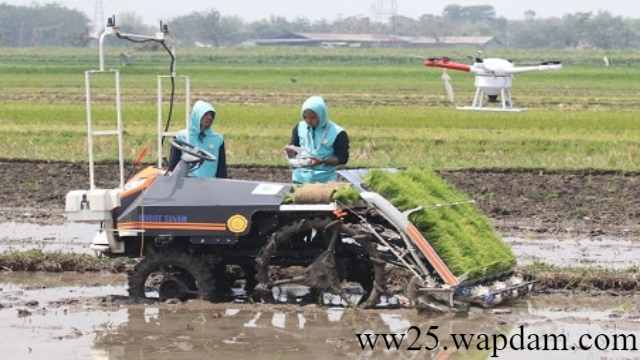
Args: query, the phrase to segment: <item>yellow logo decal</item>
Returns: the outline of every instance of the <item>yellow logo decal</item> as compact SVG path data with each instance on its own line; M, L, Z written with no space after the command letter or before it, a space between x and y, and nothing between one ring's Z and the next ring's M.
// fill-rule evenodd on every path
M231 232L238 233L242 232L246 230L248 225L248 220L243 216L238 214L230 217L227 221L227 226Z

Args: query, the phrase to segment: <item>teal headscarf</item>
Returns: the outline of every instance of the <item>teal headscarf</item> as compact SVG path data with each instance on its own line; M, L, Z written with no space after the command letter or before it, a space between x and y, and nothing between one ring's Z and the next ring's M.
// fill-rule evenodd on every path
M300 142L300 146L306 149L310 156L322 159L326 159L334 156L334 145L337 135L344 130L328 118L328 111L324 99L320 96L312 96L303 103L301 110L301 116L302 118L305 110L311 110L315 112L319 119L318 125L314 128L309 126L304 120L300 121L298 125L298 133ZM293 181L300 183L311 183L337 181L337 166L322 164L312 167L297 168L293 173Z
M188 129L184 129L177 133L175 137L179 140L185 141L191 144L209 152L217 158L219 155L219 150L224 142L223 136L213 130L213 124L202 132L200 123L203 116L208 112L212 112L215 120L216 111L210 103L198 100L194 105L189 119L190 123ZM189 176L196 177L215 177L218 167L218 162L205 161L200 167L190 172Z

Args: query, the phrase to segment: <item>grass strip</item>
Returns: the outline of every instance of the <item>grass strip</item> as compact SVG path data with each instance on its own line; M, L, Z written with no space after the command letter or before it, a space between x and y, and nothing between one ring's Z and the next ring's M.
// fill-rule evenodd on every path
M70 271L79 272L97 272L102 271L112 273L121 273L125 271L131 260L125 258L111 259L102 257L98 257L88 254L81 254L58 251L47 252L37 249L33 249L25 251L10 250L0 253L0 269L12 271L33 271L56 272Z

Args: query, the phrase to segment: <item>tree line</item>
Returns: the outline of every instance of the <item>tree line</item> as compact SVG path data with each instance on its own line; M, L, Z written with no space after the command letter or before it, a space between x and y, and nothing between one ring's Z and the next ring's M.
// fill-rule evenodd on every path
M441 15L425 14L415 19L404 16L393 16L382 22L373 22L368 17L356 16L327 20L311 21L303 17L291 19L275 16L256 21L246 22L239 17L224 15L214 9L177 16L167 21L172 37L182 46L234 46L248 40L274 38L290 32L331 33L357 33L390 34L404 36L426 36L438 39L453 36L493 36L506 46L517 48L548 48L552 49L581 48L615 49L636 48L640 45L640 20L615 16L606 11L566 14L559 18L538 19L534 11L526 11L524 20L510 20L497 16L493 7L489 5L463 6L448 5ZM43 5L17 6L1 3L0 8L0 46L11 47L38 47L47 46L80 47L90 46L96 37L91 20L83 13L56 3ZM117 14L117 24L122 32L137 34L153 34L160 29L144 23L136 13ZM127 45L119 41L120 46Z

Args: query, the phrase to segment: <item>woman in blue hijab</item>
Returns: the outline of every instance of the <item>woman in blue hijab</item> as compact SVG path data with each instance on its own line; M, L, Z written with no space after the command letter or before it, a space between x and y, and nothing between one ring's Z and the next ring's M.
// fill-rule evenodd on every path
M216 111L210 103L198 100L194 105L190 117L190 125L188 129L180 130L174 137L175 139L187 142L208 152L216 157L218 161L205 161L198 167L190 172L188 176L195 177L208 177L227 178L226 153L224 143L224 137L213 130L212 126L216 115ZM178 163L182 155L180 150L173 147L171 148L170 163L168 169L173 170Z
M285 146L285 150L291 153L296 148L303 148L310 158L307 165L296 168L293 172L293 183L324 183L337 180L338 176L337 171L337 166L347 164L349 157L349 139L346 131L329 119L326 105L322 96L311 96L302 104L301 115L302 119L293 129L290 144Z

